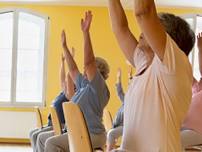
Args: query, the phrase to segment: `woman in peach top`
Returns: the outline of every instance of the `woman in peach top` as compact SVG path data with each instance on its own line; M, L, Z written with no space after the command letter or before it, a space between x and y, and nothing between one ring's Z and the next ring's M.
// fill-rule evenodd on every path
M127 59L136 69L136 75L133 79L125 96L123 140L119 151L136 152L181 152L180 130L181 124L184 118L191 100L192 72L191 66L187 57L193 46L195 41L195 35L186 22L181 18L171 14L165 13L157 14L154 0L134 0L134 11L136 19L142 33L138 41L130 31L126 17L121 4L120 0L108 0L113 31L122 50Z

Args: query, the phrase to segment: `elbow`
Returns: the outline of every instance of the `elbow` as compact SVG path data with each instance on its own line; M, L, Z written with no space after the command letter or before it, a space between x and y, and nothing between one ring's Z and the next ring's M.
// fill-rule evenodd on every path
M119 24L119 26L113 26L112 24L112 29L113 33L116 33L114 34L119 33L123 33L129 29L128 24L129 23L125 23L123 24Z
M94 57L89 60L84 62L84 68L88 67L92 65L96 64L95 59Z
M69 68L69 72L71 78L72 74L79 72L78 71L78 68L74 67L76 68L72 68L71 71Z

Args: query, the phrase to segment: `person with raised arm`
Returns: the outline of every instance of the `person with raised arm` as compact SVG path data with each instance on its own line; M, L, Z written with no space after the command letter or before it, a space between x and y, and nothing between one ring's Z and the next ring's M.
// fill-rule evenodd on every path
M68 102L74 94L75 90L75 86L69 74L69 72L66 73L65 70L65 59L63 54L62 52L61 59L60 77L60 79L61 89L63 90L56 98L52 103L55 108L60 122L63 130L61 131L66 132L64 114L62 105L64 102ZM36 141L36 152L43 151L40 149L43 149L45 141L49 138L55 135L54 134L53 128L50 130L49 130L42 132L38 135L38 137ZM73 58L75 54L75 50L73 47L71 54ZM49 113L49 117L51 120L51 117Z
M189 27L188 23L179 17L168 13L163 13L157 14L156 8L154 0L134 0L134 15L141 30L141 34L138 41L133 35L129 28L126 16L122 6L120 0L108 0L109 4L109 10L112 24L112 28L120 47L128 61L136 68L136 74L133 79L125 96L124 115L124 125L122 143L119 151L138 152L181 152L180 130L182 122L186 114L191 100L192 72L191 66L187 57L193 46L195 41L195 37L194 33Z
M70 76L74 82L76 86L76 91L74 95L71 99L72 102L79 105L80 108L84 115L90 135L91 140L93 149L100 148L104 148L106 141L106 134L104 126L102 122L103 111L109 100L110 94L107 85L105 81L108 77L109 71L109 67L107 63L104 59L99 57L95 57L92 46L90 36L90 27L92 19L92 14L90 10L85 13L85 18L81 20L81 28L83 33L84 41L84 74L81 74L73 58L70 53L68 46L66 42L66 35L64 30L62 33L62 44L64 52L65 57L69 71ZM43 145L39 152L69 152L68 139L68 129L67 132L60 136L54 136L47 139L43 141Z
M125 94L122 87L122 83L121 79L122 75L122 72L120 68L118 68L117 76L116 89L117 94L121 102L122 103L120 108L119 108L113 121L113 125L111 129L108 131L107 136L107 152L108 152L114 149L118 140L118 138L122 136L123 130L123 125L124 109L124 98ZM128 83L129 85L132 78L132 67L130 67L128 74Z

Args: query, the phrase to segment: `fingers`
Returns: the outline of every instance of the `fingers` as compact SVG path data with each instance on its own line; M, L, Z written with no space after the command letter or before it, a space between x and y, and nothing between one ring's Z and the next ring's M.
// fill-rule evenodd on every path
M74 59L75 53L75 48L73 46L72 49L71 54Z
M82 27L84 23L84 19L82 17L81 21L81 25Z
M61 60L64 61L65 59L64 55L65 54L61 53Z
M92 18L92 16L93 16L91 11L86 11L85 14L85 22L91 22Z
M85 22L87 20L88 16L88 12L89 11L85 12Z
M82 31L87 32L85 31L89 31L90 26L92 19L92 15L91 11L86 11L85 14L84 18L81 19L81 27Z
M202 37L202 32L199 32L197 36L198 39Z
M62 32L62 36L65 36L65 30L63 28Z
M64 29L62 31L61 37L63 44L66 39L66 35Z

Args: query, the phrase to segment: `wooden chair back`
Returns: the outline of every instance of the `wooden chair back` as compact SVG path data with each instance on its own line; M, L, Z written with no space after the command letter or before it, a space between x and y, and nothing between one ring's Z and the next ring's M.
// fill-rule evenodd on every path
M52 121L52 124L55 136L56 135L61 135L62 133L62 127L59 119L58 116L57 112L54 106L51 106L50 109Z
M37 122L37 128L38 128L42 129L43 127L42 116L40 110L40 108L38 107L34 107L34 110L36 114Z
M75 104L72 102L65 102L67 103L63 103L63 108L65 120L67 126L69 143L69 147L71 152L93 152L90 138L86 123L85 119L82 112L77 104Z

